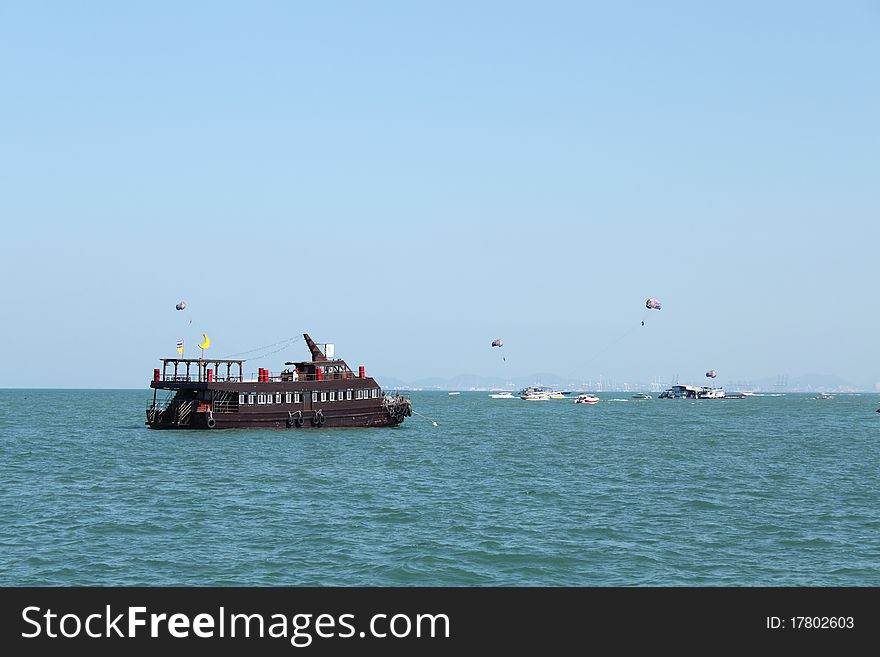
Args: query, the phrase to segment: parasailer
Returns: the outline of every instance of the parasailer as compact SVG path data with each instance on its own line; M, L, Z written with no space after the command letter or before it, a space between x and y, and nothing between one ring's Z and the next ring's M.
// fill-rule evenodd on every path
M641 326L645 327L645 320L648 316L651 310L661 310L661 305L660 301L654 298L648 298L645 303L645 310L641 319Z
M499 338L495 339L491 342L491 347L499 347L499 348L503 347L504 343L503 339ZM503 355L503 351L502 353L502 359L505 363L507 358Z
M713 369L708 371L707 371L705 375L708 378L716 378L717 374L715 370Z
M187 302L184 300L180 300L175 306L176 310L179 311L183 311L187 306ZM192 320L190 317L188 324L192 324Z

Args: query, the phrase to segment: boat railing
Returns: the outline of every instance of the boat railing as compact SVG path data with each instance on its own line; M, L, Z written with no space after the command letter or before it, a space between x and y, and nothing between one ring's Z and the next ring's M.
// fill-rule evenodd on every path
M171 406L175 399L175 395L172 393L164 398L150 399L147 404L147 411L153 413L161 413L167 410Z
M262 375L262 380L258 374L249 375L245 382L293 382L314 381L347 380L357 380L361 378L353 372L337 372L327 373L325 372L320 375L300 372L294 373L290 371L283 371L279 373L273 373L265 371Z
M203 413L209 411L220 413L233 413L239 411L239 393L220 391L213 401L207 401L191 399L180 399L172 394L163 399L149 400L146 407L148 414L152 417L162 414L170 414L180 417L188 416L192 412Z
M216 391L212 402L210 408L213 412L224 413L238 412L239 408L239 394L234 392L222 391Z
M188 375L169 375L162 378L160 377L159 381L168 382L209 382L207 376ZM248 381L247 377L236 375L231 375L227 376L223 375L219 376L212 374L210 382L237 382ZM256 381L256 375L254 375L253 381Z
M146 409L148 420L153 423L157 423L159 421L173 423L180 426L188 424L191 416L195 408L196 400L181 400L172 395L164 399L149 402Z

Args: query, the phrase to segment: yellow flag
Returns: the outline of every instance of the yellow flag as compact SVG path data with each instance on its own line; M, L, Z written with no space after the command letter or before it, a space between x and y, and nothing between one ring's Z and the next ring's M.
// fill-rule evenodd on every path
M200 349L205 349L209 348L210 344L210 340L208 336L205 334L203 334L203 341L202 343L198 345Z

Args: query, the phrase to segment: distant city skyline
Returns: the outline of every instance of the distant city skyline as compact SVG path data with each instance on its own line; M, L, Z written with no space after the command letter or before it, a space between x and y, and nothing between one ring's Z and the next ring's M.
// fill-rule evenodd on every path
M548 373L518 376L504 381L490 377L464 374L447 379L428 377L411 381L405 381L392 377L379 376L387 387L416 390L469 390L520 389L532 385L559 387L579 390L602 391L641 391L658 392L677 384L686 385L719 387L728 391L809 393L814 392L861 393L880 392L880 382L867 386L858 385L833 376L808 375L791 379L785 375L759 378L754 380L716 381L706 379L673 377L655 377L650 380L623 380L610 376L575 379Z
M146 388L159 358L174 356L178 339L191 357L204 333L212 339L207 357L246 352L308 332L354 366L401 381L474 375L502 379L547 371L575 381L605 373L618 381L650 381L655 375L696 382L710 368L726 381L823 373L871 390L879 379L876 339L880 308L873 300L880 211L877 187L880 153L880 11L875 3L597 4L575 2L253 4L217 3L7 3L1 6L0 211L4 226L0 387ZM274 370L307 352L300 342L287 349L247 364ZM661 311L644 308L649 296L663 302Z

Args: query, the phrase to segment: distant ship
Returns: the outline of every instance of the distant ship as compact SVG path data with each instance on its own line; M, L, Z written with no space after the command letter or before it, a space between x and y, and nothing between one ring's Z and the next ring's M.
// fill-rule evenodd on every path
M723 399L725 394L722 388L702 386L675 385L670 388L662 392L658 395L658 399Z
M372 377L366 377L364 366L356 376L343 360L329 358L307 334L302 334L311 352L311 360L285 363L294 367L274 374L261 367L255 378L244 378L243 360L162 358L163 367L154 369L150 387L154 389L153 399L146 412L146 424L153 429L307 428L338 427L391 427L399 425L413 413L411 400L400 395L387 394ZM163 400L158 397L158 390L168 390L169 396Z

